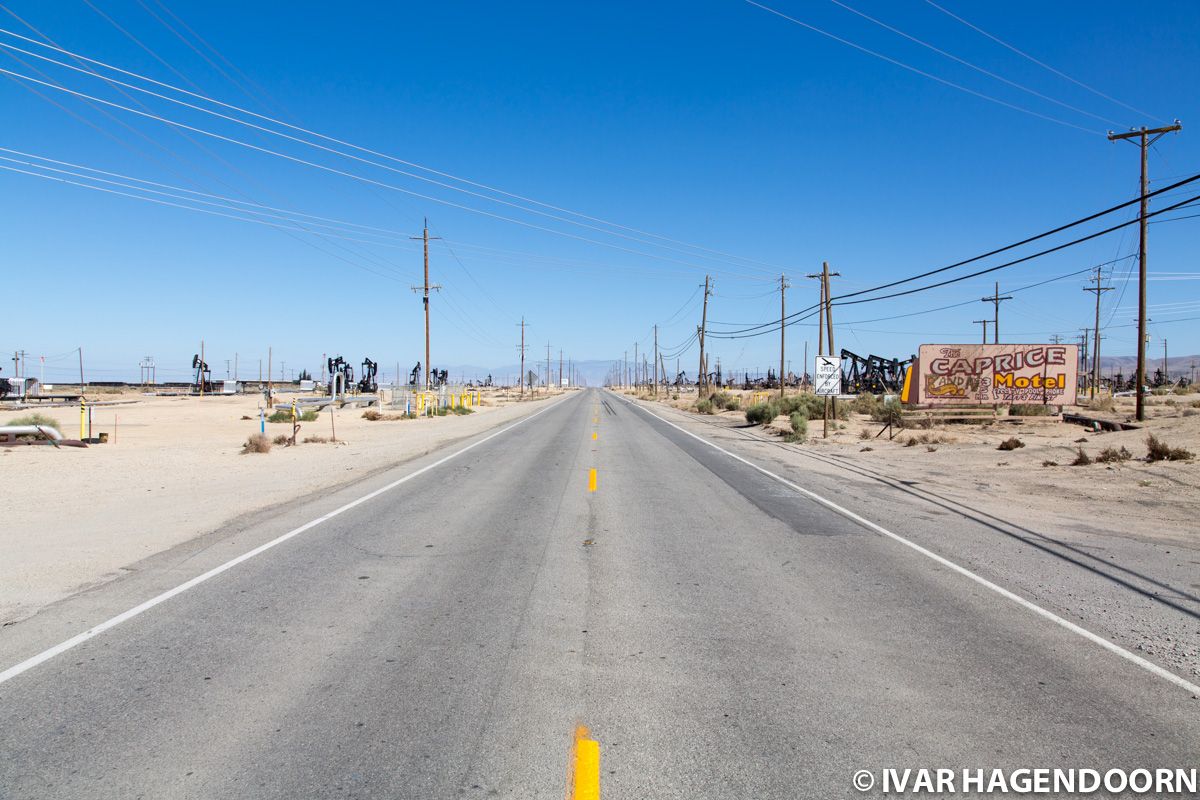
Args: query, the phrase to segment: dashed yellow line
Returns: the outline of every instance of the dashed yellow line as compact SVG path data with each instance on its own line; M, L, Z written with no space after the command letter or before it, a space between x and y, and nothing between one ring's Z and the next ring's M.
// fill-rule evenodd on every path
M588 737L589 731L585 726L579 725L576 729L570 755L569 780L569 800L600 800L600 743Z
M598 434L597 432L593 432L591 437L594 442L598 439Z
M594 492L597 490L597 471L594 467L589 469L588 486L588 492Z

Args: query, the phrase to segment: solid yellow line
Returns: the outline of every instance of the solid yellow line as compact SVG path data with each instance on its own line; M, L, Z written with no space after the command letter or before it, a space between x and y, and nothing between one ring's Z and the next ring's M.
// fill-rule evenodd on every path
M595 492L597 489L597 471L594 467L589 470L588 489L589 492Z
M588 738L588 729L581 724L576 729L571 755L570 800L600 800L600 749L598 741Z

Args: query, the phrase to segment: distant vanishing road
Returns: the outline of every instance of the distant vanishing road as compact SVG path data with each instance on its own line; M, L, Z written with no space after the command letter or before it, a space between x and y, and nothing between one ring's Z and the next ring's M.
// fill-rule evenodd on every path
M872 797L850 786L856 770L913 767L1196 767L1200 750L1200 704L1190 691L878 531L874 531L606 391L571 394L446 461L475 437L344 489L262 516L151 561L137 573L0 632L0 672L358 499L376 494L0 682L0 798L563 798L570 730L582 721L600 743L604 799Z

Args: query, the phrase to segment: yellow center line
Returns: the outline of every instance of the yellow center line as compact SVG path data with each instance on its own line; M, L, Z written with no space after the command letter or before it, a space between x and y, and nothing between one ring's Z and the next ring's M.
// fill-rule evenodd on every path
M589 732L586 726L579 725L576 729L570 755L569 776L569 800L600 800L600 747L597 741L588 737Z
M594 467L589 469L588 486L588 492L594 492L597 490L597 471Z
M598 433L594 432L592 434L592 440L594 441L598 439Z

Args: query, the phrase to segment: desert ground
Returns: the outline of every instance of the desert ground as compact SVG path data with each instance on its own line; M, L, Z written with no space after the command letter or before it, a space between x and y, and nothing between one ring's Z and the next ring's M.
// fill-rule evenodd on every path
M297 446L273 445L267 453L243 453L243 444L258 431L262 395L212 396L148 396L136 391L89 393L94 436L107 433L109 442L84 448L40 446L0 447L6 500L0 542L0 625L15 622L62 598L121 576L139 561L195 537L235 523L237 519L317 492L331 490L530 413L544 406L545 392L518 402L516 392L487 389L472 414L370 421L361 407L321 411L315 421L301 423ZM36 408L0 411L0 426L35 412L53 420L66 438L79 437L79 406ZM291 435L290 423L265 424L267 439ZM278 398L277 407L290 408L291 394ZM383 408L382 414L397 418L397 409Z
M1103 398L1094 410L1086 405L1066 408L1067 412L1140 426L1136 430L1096 431L1052 417L986 424L938 423L926 428L914 419L909 427L888 432L867 414L851 411L848 419L833 421L826 439L821 419L810 420L805 437L794 437L789 418L780 415L767 425L749 424L744 413L754 393L733 391L741 408L735 411L714 409L712 414L696 413L696 393L639 397L691 414L697 419L771 442L804 460L807 469L835 470L848 467L912 482L992 514L1005 515L1018 503L1030 519L1071 523L1083 520L1107 534L1178 542L1200 547L1200 393L1156 395L1147 397L1147 420L1135 423L1133 398ZM1191 459L1147 461L1147 437L1151 435L1173 448L1193 453ZM1021 443L1010 450L998 449L1010 438ZM1092 463L1074 465L1082 451ZM1106 449L1121 460L1101 460ZM840 401L853 408L854 401Z

